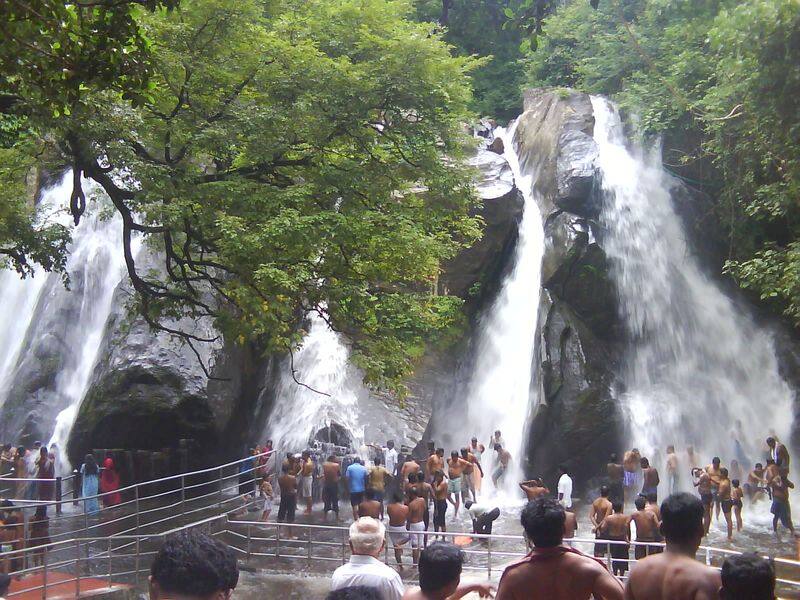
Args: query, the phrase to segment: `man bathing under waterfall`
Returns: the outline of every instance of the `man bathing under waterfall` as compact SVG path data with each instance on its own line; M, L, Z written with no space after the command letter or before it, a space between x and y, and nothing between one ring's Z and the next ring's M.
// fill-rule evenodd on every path
M504 449L500 443L496 443L493 448L497 453L498 465L495 469L492 475L492 481L496 489L500 480L504 477L511 459L511 453ZM499 431L495 433L499 435Z

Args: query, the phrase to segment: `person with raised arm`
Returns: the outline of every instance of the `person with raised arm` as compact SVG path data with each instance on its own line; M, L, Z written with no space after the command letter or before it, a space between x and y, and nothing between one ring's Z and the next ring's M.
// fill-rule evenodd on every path
M460 582L464 559L464 554L456 545L446 542L434 542L421 553L418 566L419 574L419 588L407 591L402 600L457 600L471 593L476 593L481 598L490 597L493 587L487 583L481 583L461 584Z

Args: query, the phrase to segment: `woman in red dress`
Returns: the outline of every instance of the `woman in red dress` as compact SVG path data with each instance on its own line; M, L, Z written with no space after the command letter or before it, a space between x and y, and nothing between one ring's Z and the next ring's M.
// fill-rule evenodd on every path
M104 507L110 507L121 503L121 495L117 491L120 486L120 478L114 467L114 463L111 457L107 457L103 464L103 470L100 477L100 491L102 495L102 502Z

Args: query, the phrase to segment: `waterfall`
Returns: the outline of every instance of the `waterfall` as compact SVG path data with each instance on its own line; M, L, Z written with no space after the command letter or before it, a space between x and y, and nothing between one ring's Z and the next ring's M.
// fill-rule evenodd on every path
M6 383L4 398L18 386L25 386L24 375L19 372L26 354L45 347L50 355L55 354L59 365L51 389L36 389L36 398L25 396L21 405L12 410L26 412L33 401L42 411L36 417L54 419L50 424L41 423L42 431L52 432L49 443L64 449L79 406L87 390L93 369L98 357L111 308L114 291L124 275L125 269L122 247L122 226L118 217L109 218L103 209L105 198L91 182L84 181L85 190L94 197L92 209L73 230L67 266L72 288L67 291L60 282L60 275L39 273L30 281L13 281L14 273L4 272L0 298L5 314L14 314L19 321L12 326L2 323L0 330L6 353L3 365ZM43 199L46 204L59 208L67 206L73 177L68 171L59 183L45 193ZM53 319L68 319L53 342Z
M311 440L321 429L339 426L352 438L351 445L357 449L364 443L364 427L361 421L362 411L358 403L366 393L362 383L362 376L349 362L349 351L338 333L334 332L318 314L310 313L309 318L310 327L301 347L294 354L295 381L291 373L291 367L288 363L282 367L275 400L265 431L267 436L275 440L276 447L294 451L306 448Z
M540 383L532 378L540 291L541 267L544 250L544 231L540 212L534 196L534 173L522 172L514 143L517 121L506 130L498 128L494 134L503 139L506 158L514 175L516 186L524 196L524 207L511 269L507 275L496 298L480 319L476 333L475 362L467 392L468 415L465 422L454 419L451 425L459 427L464 446L474 434L486 447L485 458L496 456L489 442L494 431L499 430L512 459L509 469L501 483L502 492L512 497L519 496L518 484L522 471L521 464L524 458L526 426L530 410L531 388L535 398ZM484 461L487 485L491 489L490 475L493 460Z
M746 471L761 454L763 440L769 433L787 441L792 421L793 393L780 375L771 336L754 325L752 319L703 274L688 247L680 220L671 203L670 189L676 183L661 167L660 156L628 145L617 111L604 99L592 98L604 199L601 220L605 233L605 245L618 291L621 314L632 342L624 377L626 385L620 399L630 426L630 441L651 459L664 454L666 446L673 443L680 452L693 445L702 467L716 454L727 464L735 457Z

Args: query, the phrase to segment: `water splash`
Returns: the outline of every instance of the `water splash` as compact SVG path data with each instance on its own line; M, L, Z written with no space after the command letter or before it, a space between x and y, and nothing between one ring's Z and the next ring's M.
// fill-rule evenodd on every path
M349 362L349 351L337 332L333 331L321 317L312 313L309 317L310 326L301 348L295 352L294 363L297 380L309 387L300 386L292 377L290 365L286 365L282 368L275 401L266 429L266 435L275 440L277 445L292 451L306 448L317 432L333 424L343 428L352 438L352 446L357 449L364 443L364 426L360 423L359 399L367 393L361 381L361 374ZM316 392L325 392L328 396Z
M522 172L514 141L518 120L507 129L499 128L494 133L504 141L504 156L512 169L517 187L524 196L523 214L519 227L519 235L512 261L512 267L491 307L481 317L477 328L476 359L467 394L468 415L465 423L453 423L460 426L464 445L473 434L487 447L484 457L485 485L491 489L491 475L496 455L488 443L494 431L499 430L512 459L509 468L495 492L513 499L521 495L517 486L522 474L521 464L525 449L526 425L529 419L531 397L538 397L538 383L532 378L540 294L541 268L544 251L544 233L541 215L533 191L535 172Z
M629 420L631 441L648 457L662 457L655 466L662 467L665 446L674 443L681 451L692 445L703 466L718 454L726 464L735 457L745 469L761 456L763 439L771 432L787 441L792 421L793 392L781 377L771 337L759 328L702 272L687 245L680 221L671 204L670 189L675 183L661 167L659 156L647 156L640 147L629 149L617 111L605 99L595 97L591 99L596 119L594 136L598 145L604 205L600 219L606 232L604 243L619 293L620 310L632 340L625 376L627 387L620 400Z

